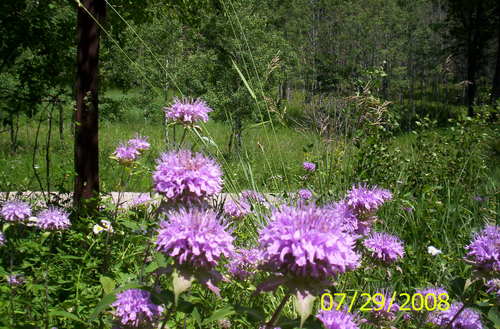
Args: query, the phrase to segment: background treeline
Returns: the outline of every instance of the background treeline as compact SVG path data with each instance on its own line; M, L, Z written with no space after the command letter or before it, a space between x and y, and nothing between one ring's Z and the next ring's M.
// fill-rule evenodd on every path
M411 127L417 116L427 115L443 124L450 118L464 114L464 106L469 107L469 115L474 114L473 106L494 103L499 93L499 4L492 0L410 0L301 0L283 1L261 0L237 1L210 0L182 1L141 1L141 4L123 0L109 2L101 49L101 91L134 92L125 104L114 97L101 96L103 118L119 118L125 114L125 105L137 117L152 116L161 121L159 107L170 101L173 95L205 98L216 111L215 120L229 120L236 136L240 134L246 120L267 121L270 113L283 121L315 128L330 134L334 134L349 116L349 102L345 97L369 91L380 99L390 101L394 106L391 112L403 128ZM16 122L21 114L32 116L42 104L56 97L61 100L71 100L75 72L76 2L55 1L13 0L0 3L0 117L5 129L11 129L11 137L15 143ZM254 90L255 100L247 88ZM246 77L248 88L242 79L241 75Z

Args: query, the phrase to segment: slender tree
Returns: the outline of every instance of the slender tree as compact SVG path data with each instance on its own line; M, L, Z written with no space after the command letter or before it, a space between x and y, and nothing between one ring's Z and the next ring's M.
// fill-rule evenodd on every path
M77 52L76 102L75 125L75 158L74 162L76 175L74 187L74 204L80 208L83 204L83 200L97 197L99 190L99 168L98 135L98 74L100 30L99 26L105 18L106 10L105 0L84 0L79 3L77 17L77 35L78 39ZM95 209L97 203L91 202L86 205L88 210Z

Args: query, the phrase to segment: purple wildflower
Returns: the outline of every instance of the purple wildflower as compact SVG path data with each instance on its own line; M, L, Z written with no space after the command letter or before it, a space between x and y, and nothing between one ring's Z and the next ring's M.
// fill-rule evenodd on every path
M346 200L348 205L355 210L356 213L362 213L371 212L376 210L386 201L392 199L392 195L390 191L383 189L377 187L369 188L365 185L358 184L358 186L353 186L351 190L348 193Z
M163 307L152 303L150 292L139 289L129 289L116 295L117 300L111 305L116 308L114 315L120 319L121 324L135 328L152 327L151 323L155 321L163 311Z
M411 207L403 207L403 210L407 212L408 213L412 213L414 209Z
M308 199L312 198L312 192L310 190L306 189L302 189L298 191L298 196L303 200L310 200Z
M139 151L142 151L147 150L150 148L150 144L147 137L144 137L138 134L133 138L131 139L127 142L128 146L132 147Z
M220 192L222 188L222 172L218 164L213 160L199 153L193 153L188 150L180 150L162 154L155 171L153 177L155 189L169 199L192 201L211 196Z
M371 256L376 259L387 263L391 263L403 257L404 253L404 249L402 241L396 236L385 233L373 233L371 236L363 241L363 245L371 252Z
M229 264L228 267L229 272L236 278L240 280L244 280L253 274L251 273L254 272L259 264L261 258L260 250L253 248L255 249L239 249L235 254L232 260Z
M189 125L200 121L204 122L208 122L208 113L213 110L201 99L191 100L186 99L182 100L175 98L173 104L169 107L165 107L164 110L166 114L166 118L180 123Z
M314 172L316 168L316 165L314 163L310 162L304 162L303 165L304 170L308 171L309 172Z
M358 229L358 220L352 209L351 209L344 200L339 202L332 203L324 206L325 211L328 211L332 217L334 222L338 224L342 229L344 231L351 234L355 233Z
M143 193L141 194L131 201L131 206L138 206L149 202L152 200L148 193Z
M234 218L239 219L247 215L251 212L250 204L249 204L244 200L235 201L231 199L229 199L225 201L224 206L224 213L229 216Z
M175 258L176 263L181 265L185 264L197 267L204 267L208 268L215 267L220 257L224 256L228 257L232 255L234 251L232 243L234 238L225 230L226 228L220 221L215 211L193 208L188 210L184 209L169 214L169 221L161 221L156 244L157 250Z
M0 211L0 213L6 221L12 221L10 222L19 221L23 221L31 216L31 210L30 206L26 202L20 201L14 200L16 201L9 201L5 203Z
M266 202L266 200L264 196L260 193L256 191L252 190L245 190L241 192L241 196L243 200L244 199L249 202L264 203Z
M63 210L59 208L53 207L49 207L49 208L39 213L37 217L36 226L43 229L48 230L56 230L67 229L71 224L69 218L69 214Z
M17 286L23 284L25 281L23 276L17 274L7 275L7 283L11 286Z
M348 312L333 310L334 309L326 311L327 310L322 310L318 313L316 317L322 322L325 328L330 329L359 329L357 316Z
M495 294L498 296L496 297L500 297L500 279L491 279L486 283L487 291L488 293Z
M396 317L396 313L399 311L400 307L394 300L391 301L393 294L394 293L386 290L375 293L373 297L374 308L371 313L371 321L375 323L385 322L386 321L393 322ZM379 308L383 306L380 310L374 310Z
M116 149L113 154L118 160L119 162L124 163L129 163L135 161L140 154L139 150L133 146L128 145L120 144Z
M354 250L355 241L352 236L341 231L340 227L331 221L331 217L322 209L311 205L297 208L285 206L274 210L267 226L260 231L259 243L263 251L262 255L264 266L274 271L301 277L310 277L322 279L327 279L332 276L358 267L360 257Z
M450 327L449 324L458 312L462 309L463 305L462 303L453 303L448 310L444 311L435 311L430 313L427 322L433 323L442 328L461 329L483 329L479 313L472 309L468 308L463 309L458 316L453 322Z
M5 245L6 241L5 236L1 231L0 234L0 246L1 246Z
M488 271L500 272L500 226L494 225L487 225L482 231L475 235L474 239L472 241L466 248L468 252L466 256L479 268Z

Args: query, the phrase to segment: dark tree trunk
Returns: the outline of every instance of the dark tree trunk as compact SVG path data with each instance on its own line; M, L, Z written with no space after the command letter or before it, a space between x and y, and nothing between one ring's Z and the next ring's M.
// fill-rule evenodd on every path
M105 17L106 9L105 0L82 0L82 6L78 7L77 26L77 35L78 39L77 58L76 99L75 128L75 169L76 175L74 189L74 202L77 207L84 206L83 201L98 197L99 189L98 116L98 71L100 30L95 19L102 23ZM88 210L93 211L98 203L90 202L85 204Z
M500 25L498 26L497 35L497 47L496 62L496 66L494 75L492 88L491 95L491 102L493 106L500 97Z

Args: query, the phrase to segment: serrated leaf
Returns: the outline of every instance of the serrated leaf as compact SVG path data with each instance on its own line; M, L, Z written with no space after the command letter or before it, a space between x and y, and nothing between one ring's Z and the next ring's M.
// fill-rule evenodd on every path
M101 276L100 278L100 282L106 295L111 293L116 287L116 284L114 280L110 278L105 276Z
M301 318L300 325L301 329L306 319L311 315L314 303L314 301L316 297L311 294L310 292L302 290L303 291L299 290L296 294L296 299L295 308L297 312L300 316Z
M212 322L220 320L229 316L236 313L233 307L232 306L228 306L228 307L214 311L210 317L203 321L203 325L208 324Z

